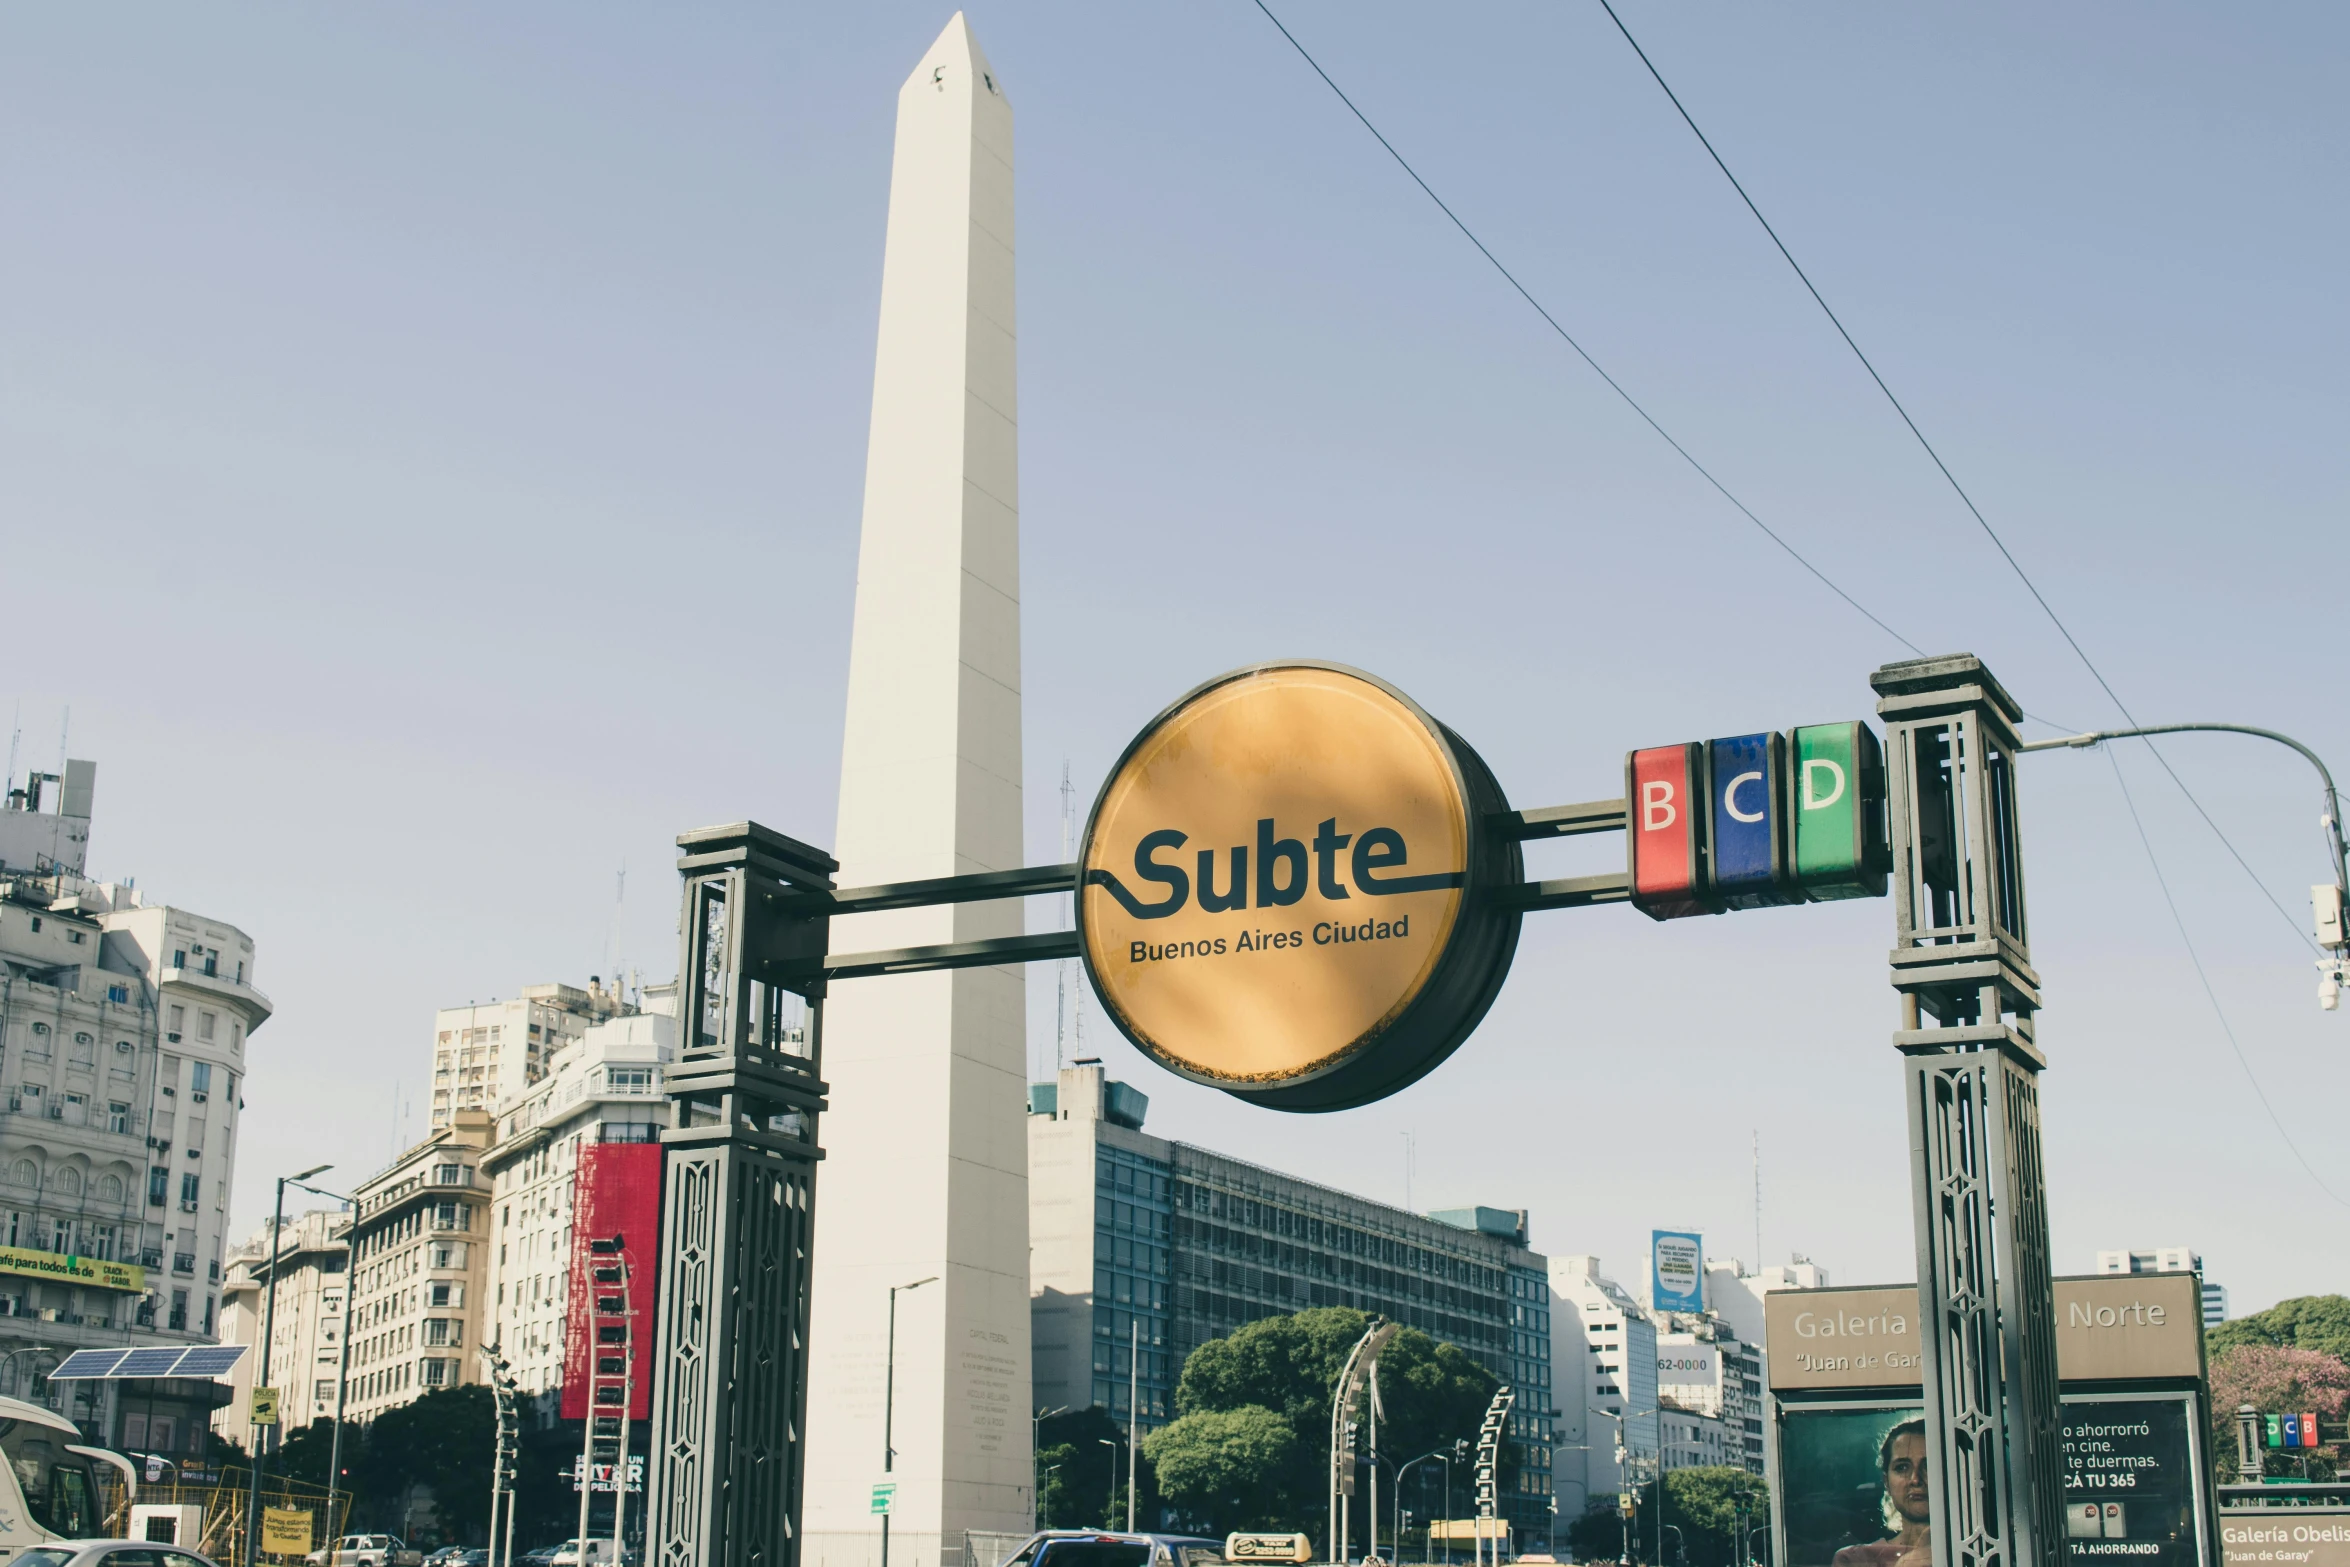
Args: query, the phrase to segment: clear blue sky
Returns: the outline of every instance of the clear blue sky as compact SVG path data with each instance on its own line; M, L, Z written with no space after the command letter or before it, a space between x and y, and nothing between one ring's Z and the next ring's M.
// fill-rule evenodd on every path
M424 1090L431 1009L629 962L662 979L674 968L674 833L742 815L830 840L895 89L949 11L873 3L848 8L14 8L0 27L0 532L13 633L0 697L21 703L29 758L53 754L61 709L100 770L94 867L250 930L278 1016L255 1040L237 1224L259 1219L271 1173L331 1158L354 1180L393 1147L395 1096ZM1028 781L1033 857L1055 859L1062 760L1087 798L1122 742L1170 697L1222 667L1286 652L1342 658L1390 677L1482 749L1520 804L1611 794L1626 747L1868 714L1867 671L1900 652L1703 487L1485 267L1245 0L1161 8L1008 3L972 15L1018 113ZM2336 7L2071 6L1908 11L1634 3L1625 16L2080 639L2143 719L2217 717L2286 727L2350 768L2342 709L2344 77L2350 22ZM1595 5L1408 7L1287 0L1284 19L1596 356L1766 519L1920 646L1979 651L2036 716L2088 727L2117 717L1883 404ZM1912 1271L1883 902L1655 926L1623 909L1538 917L1490 1021L1443 1071L1395 1101L1347 1116L1285 1119L1170 1080L1094 1027L1111 1067L1153 1095L1153 1129L1400 1200L1405 1132L1417 1137L1418 1203L1529 1206L1541 1248L1596 1252L1629 1278L1652 1225L1701 1226L1714 1253L1752 1256L1751 1135L1761 1133L1767 1259L1802 1250L1854 1283ZM2099 1246L2196 1245L2242 1307L2344 1286L2350 1210L2314 1192L2253 1096L2201 992L2101 754L2032 758L2025 797L2058 1267L2086 1272ZM2305 889L2323 874L2313 780L2287 752L2197 738L2168 754L2282 905L2281 919L2140 749L2119 758L2223 1004L2291 1137L2350 1198L2350 1015L2316 1011ZM1030 983L1041 1049L1053 999L1043 970Z

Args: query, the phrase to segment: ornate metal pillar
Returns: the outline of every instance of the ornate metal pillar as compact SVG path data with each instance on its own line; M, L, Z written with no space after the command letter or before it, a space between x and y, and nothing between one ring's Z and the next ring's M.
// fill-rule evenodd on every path
M1933 1546L1937 1567L2058 1567L2064 1547L2052 1291L2036 1078L2045 1064L2034 1038L2039 983L2029 961L2014 762L2021 709L1975 657L1959 654L1886 665L1871 677L1886 726L1890 837L1897 934L1890 967L1903 1012L1900 1031L1911 1142Z
M834 860L821 851L747 821L680 836L682 892L678 1059L667 1076L675 1123L664 1135L664 1209L656 1331L647 1541L659 1567L797 1567L800 1545L810 1277L818 1122L827 1092L820 1074L824 958Z

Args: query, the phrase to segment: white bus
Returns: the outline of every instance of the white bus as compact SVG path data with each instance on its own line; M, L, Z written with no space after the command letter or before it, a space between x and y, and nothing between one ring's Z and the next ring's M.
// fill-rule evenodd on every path
M107 1511L98 1465L119 1469L127 1495L136 1493L135 1466L118 1453L79 1444L79 1429L54 1411L12 1398L0 1397L0 1496L0 1564L9 1561L26 1548L57 1539L89 1539L106 1533Z

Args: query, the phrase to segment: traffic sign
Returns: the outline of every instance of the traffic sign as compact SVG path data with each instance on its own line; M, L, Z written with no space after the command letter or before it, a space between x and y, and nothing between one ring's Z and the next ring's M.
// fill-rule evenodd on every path
M2282 1416L2272 1413L2264 1416L2265 1424L2266 1446L2270 1448L2278 1448L2286 1445L2282 1432Z
M894 1511L894 1500L897 1490L897 1483L893 1480L875 1482L871 1489L870 1511L873 1516L888 1516Z

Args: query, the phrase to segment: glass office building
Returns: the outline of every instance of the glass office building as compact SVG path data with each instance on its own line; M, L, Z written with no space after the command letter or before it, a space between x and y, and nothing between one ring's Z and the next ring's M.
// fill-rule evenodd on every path
M1461 1348L1518 1391L1511 1427L1517 1482L1502 1504L1521 1541L1548 1540L1550 1512L1550 1370L1546 1260L1526 1248L1524 1211L1479 1208L1425 1217L1142 1131L1146 1097L1085 1062L1031 1088L1029 1129L1035 1408L1101 1407L1123 1423L1131 1403L1146 1431L1174 1417L1173 1389L1185 1355L1255 1319L1318 1306L1348 1306L1401 1322ZM1470 1506L1467 1474L1456 1472L1456 1512Z

